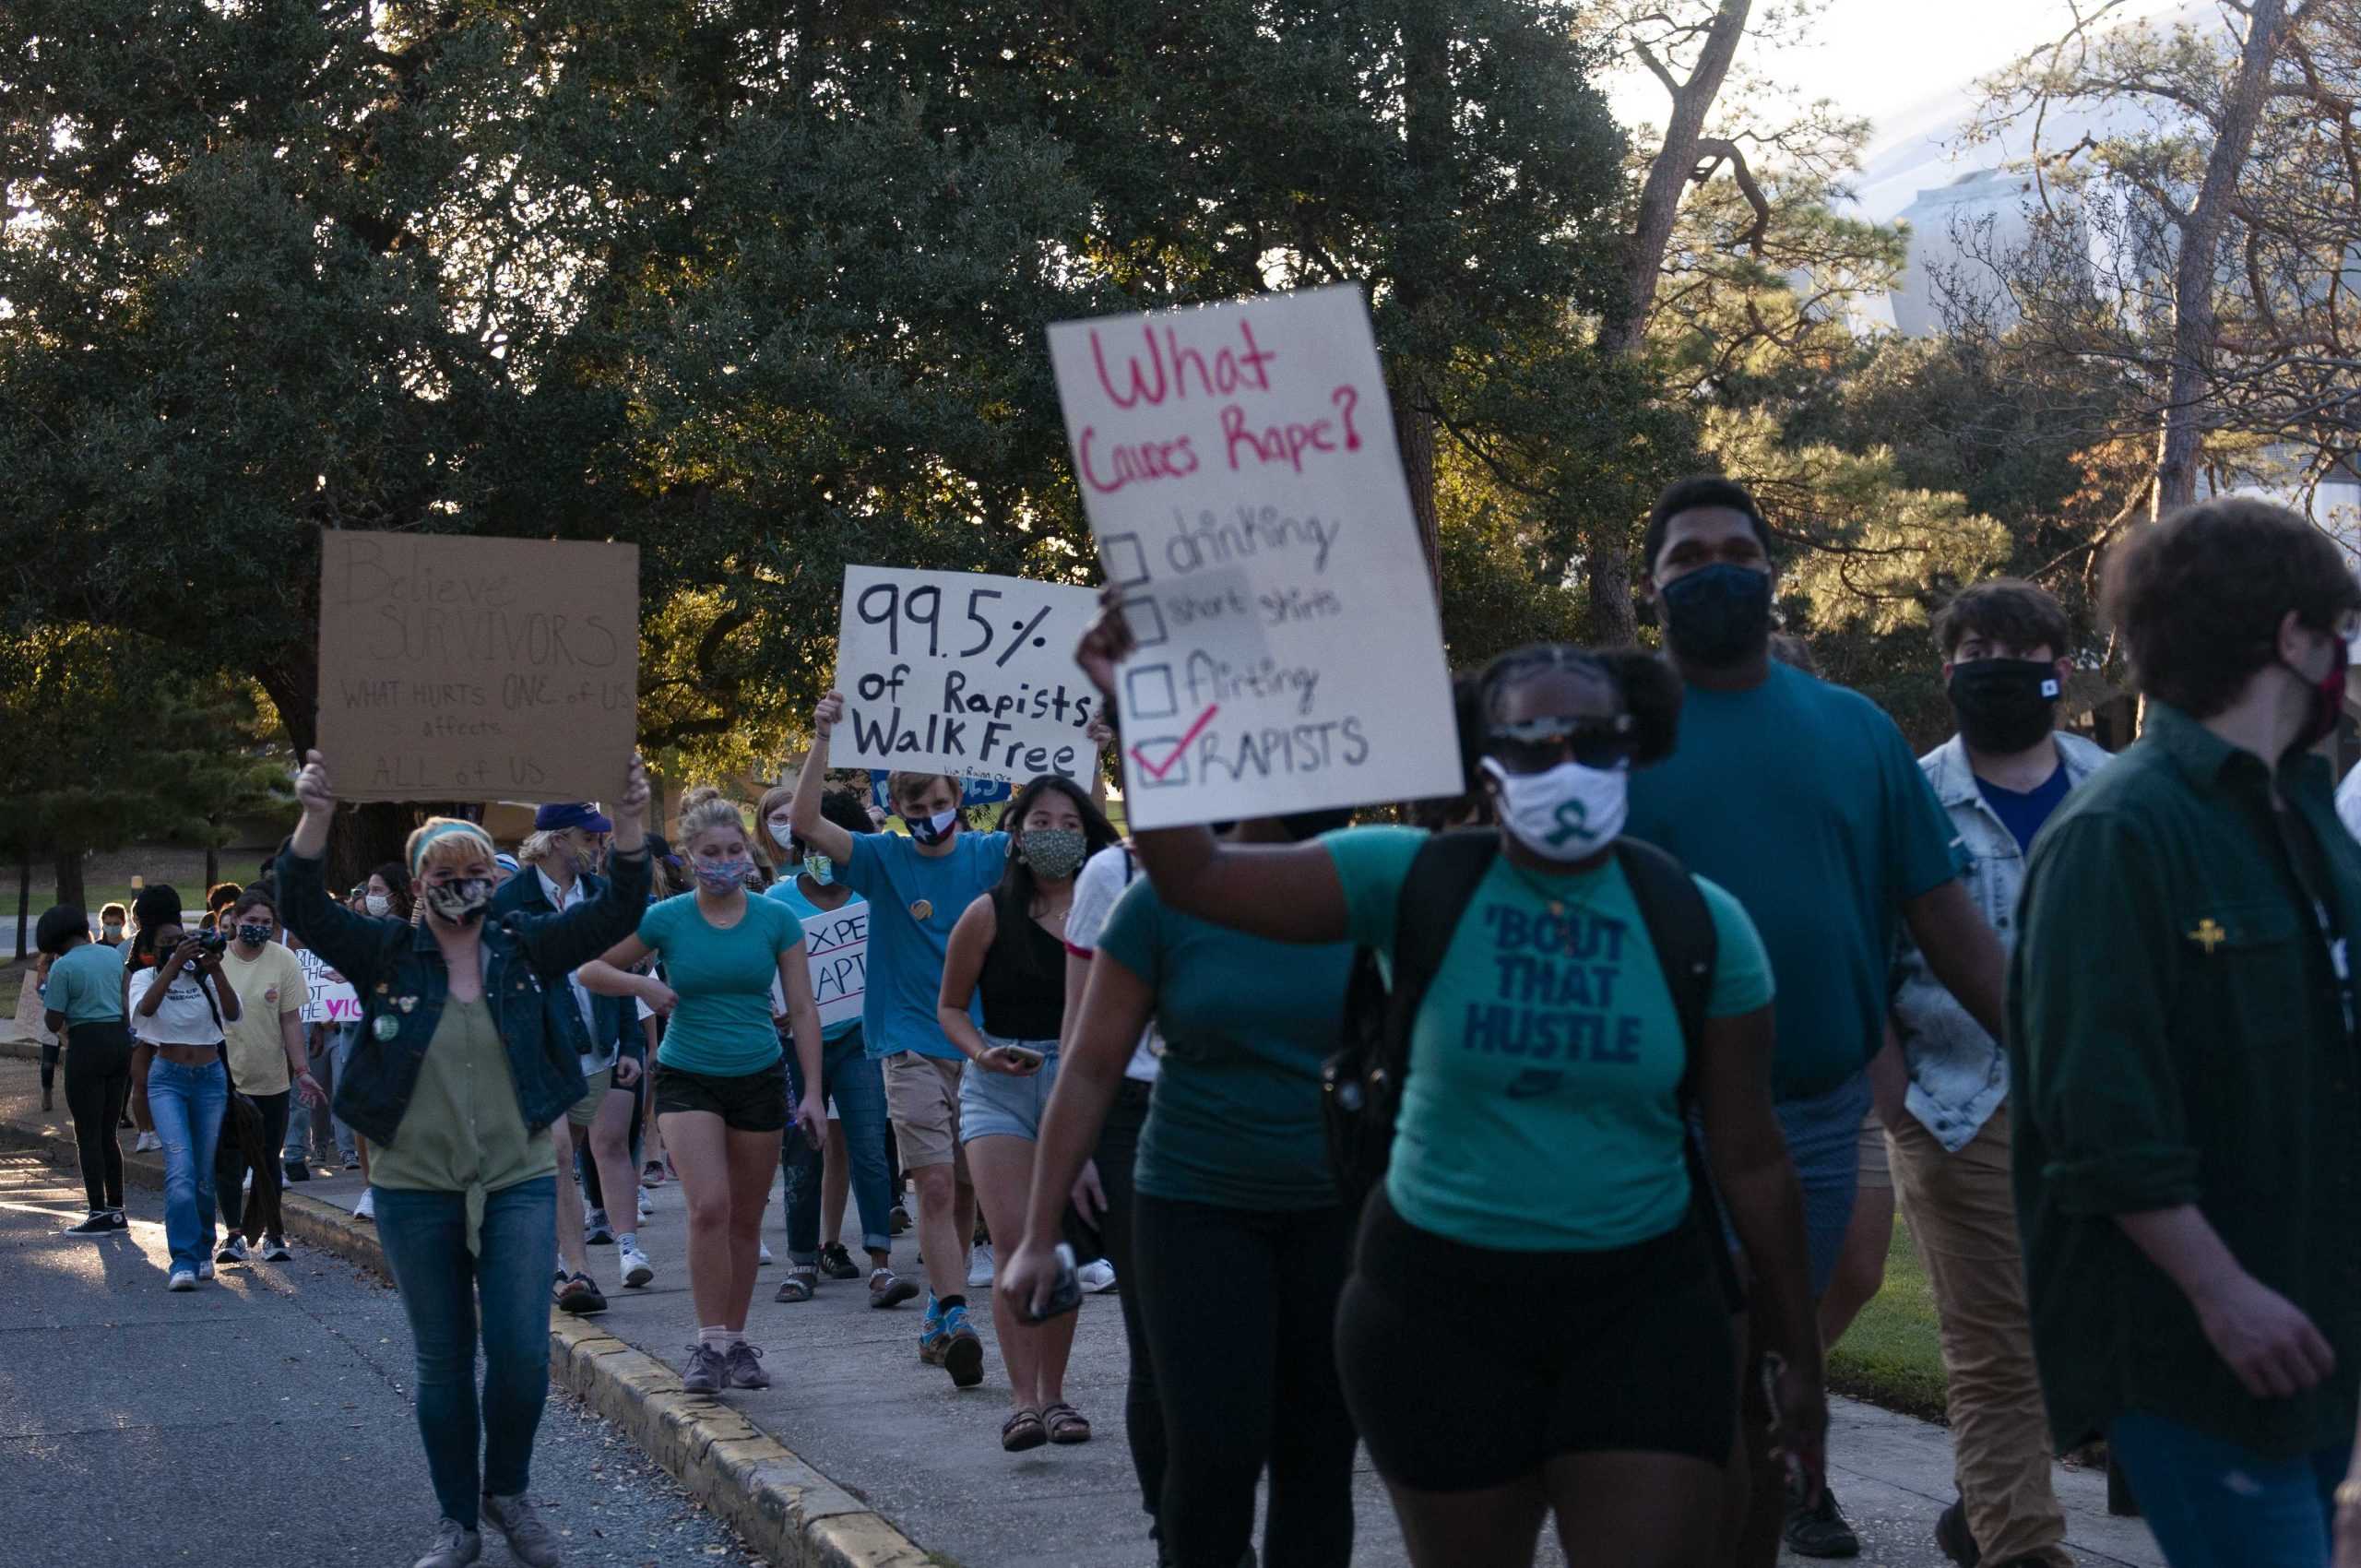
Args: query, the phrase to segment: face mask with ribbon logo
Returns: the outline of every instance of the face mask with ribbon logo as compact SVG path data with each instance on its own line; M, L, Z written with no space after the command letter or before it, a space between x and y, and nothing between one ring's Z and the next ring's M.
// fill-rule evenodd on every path
M1628 814L1628 768L1620 766L1608 769L1591 768L1569 760L1537 774L1513 774L1489 756L1481 764L1498 790L1501 825L1521 845L1545 859L1567 864L1590 857L1608 846L1620 833Z
M424 891L429 909L448 923L465 926L481 919L488 910L495 885L491 878L467 878L441 884L430 884Z
M742 856L726 860L695 859L693 862L694 873L706 891L718 895L742 888L753 873L753 864L749 858Z
M928 816L906 817L906 824L914 841L922 846L932 846L947 840L956 830L959 820L958 812L955 809Z
M1082 829L1037 829L1025 832L1020 841L1021 854L1038 878L1058 882L1071 876L1079 869L1087 855L1087 837Z
M828 856L813 853L804 857L803 865L805 873L816 884L824 885L832 884L834 879L832 860Z

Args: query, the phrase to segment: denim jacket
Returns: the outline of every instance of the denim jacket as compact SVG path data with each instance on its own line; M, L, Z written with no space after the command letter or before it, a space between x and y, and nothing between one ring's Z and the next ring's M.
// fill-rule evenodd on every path
M323 861L287 851L277 861L283 923L356 988L363 1006L347 1065L338 1074L333 1113L373 1142L392 1146L416 1084L421 1062L436 1028L447 992L446 968L435 938L423 925L353 913L329 897L323 880ZM555 1121L587 1091L572 1038L552 1028L546 992L554 986L569 1013L574 1009L564 978L634 932L645 909L651 869L643 854L614 859L612 879L599 897L560 915L516 913L487 919L481 934L484 995L492 1004L528 1130L539 1131ZM381 1033L380 1019L392 1020L391 1033Z
M548 987L552 1027L564 1034L578 1054L595 1058L612 1053L645 1063L645 1039L633 998L592 994L590 999L597 1029L595 1049L569 983ZM557 912L547 897L536 868L528 865L494 894L490 918L495 921L514 913L552 915ZM583 896L576 907L592 903L605 891L606 880L598 874L585 873L580 879Z
M2010 1081L2006 1053L1935 977L1923 955L1904 933L1897 961L1898 985L1891 1012L1909 1069L1906 1109L1951 1153L1971 1142L2009 1094ZM1921 768L1952 822L1968 861L1964 884L2006 949L2012 950L2026 863L2014 837L1983 798L1961 739L1956 736L1919 759ZM2078 788L2111 756L2088 740L2060 732L2055 738L2070 788Z

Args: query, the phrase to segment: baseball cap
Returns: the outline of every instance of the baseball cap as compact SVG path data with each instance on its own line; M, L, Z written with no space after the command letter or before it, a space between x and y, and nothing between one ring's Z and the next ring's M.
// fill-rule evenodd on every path
M534 826L536 831L558 831L577 827L598 834L611 833L613 824L589 802L554 802L540 805L537 810Z

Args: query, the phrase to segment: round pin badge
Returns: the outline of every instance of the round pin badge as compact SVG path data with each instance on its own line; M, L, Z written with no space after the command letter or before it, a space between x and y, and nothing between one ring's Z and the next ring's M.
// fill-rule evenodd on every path
M911 903L908 910L914 919L922 922L930 919L933 911L933 907L930 899L920 898Z
M373 1026L373 1034L378 1041L389 1041L395 1039L399 1031L399 1021L391 1016L381 1014L375 1019Z

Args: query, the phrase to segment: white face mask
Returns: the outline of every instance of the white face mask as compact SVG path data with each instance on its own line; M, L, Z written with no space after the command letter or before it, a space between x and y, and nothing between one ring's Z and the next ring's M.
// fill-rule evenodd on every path
M390 915L391 902L388 895L371 893L364 896L364 908L371 916L381 918Z
M790 824L773 819L766 823L767 831L776 844L783 850L792 849L792 832Z
M1512 774L1489 756L1480 765L1498 785L1502 826L1517 841L1535 853L1551 861L1572 863L1599 852L1620 833L1628 814L1628 767L1601 771L1568 760L1536 775Z

